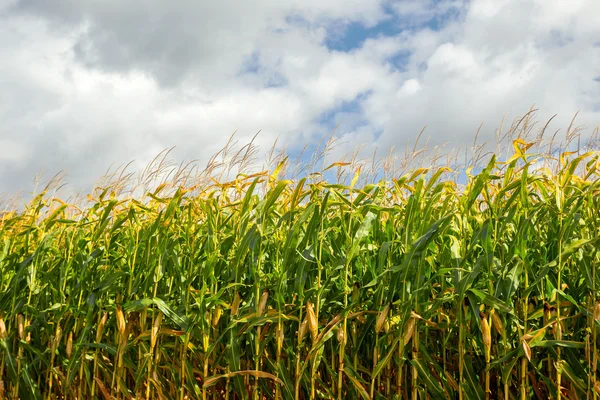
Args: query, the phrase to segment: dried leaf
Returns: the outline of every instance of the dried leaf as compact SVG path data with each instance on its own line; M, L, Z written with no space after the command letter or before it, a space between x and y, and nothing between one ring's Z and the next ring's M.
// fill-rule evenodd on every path
M253 370L248 370L244 371L238 371L216 376L210 377L204 381L203 388L206 388L214 385L220 379L227 378L231 378L237 376L253 376L257 378L263 378L270 379L280 384L284 384L281 380L274 375L265 372Z

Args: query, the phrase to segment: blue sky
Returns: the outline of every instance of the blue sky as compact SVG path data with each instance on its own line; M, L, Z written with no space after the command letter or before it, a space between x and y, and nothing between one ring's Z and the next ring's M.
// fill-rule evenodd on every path
M160 151L176 146L170 155L174 163L196 160L201 167L226 144L233 131L240 146L248 142L258 131L256 165L244 167L260 169L274 142L295 157L306 146L309 152L334 131L335 144L324 163L347 159L358 147L360 157L392 153L401 161L405 147L411 149L419 133L426 126L421 142L433 153L441 151L448 157L471 147L476 132L483 123L478 142L493 143L504 118L504 131L535 104L540 127L555 114L548 131L565 131L576 111L582 137L589 136L600 121L600 64L599 27L594 17L600 13L600 3L593 0L547 1L543 0L361 0L265 0L212 3L183 0L175 6L158 0L135 0L117 3L70 0L43 2L31 0L0 0L0 147L0 193L31 192L37 173L48 179L60 170L67 173L66 181L73 190L89 189L110 166L131 163L130 172L141 171Z

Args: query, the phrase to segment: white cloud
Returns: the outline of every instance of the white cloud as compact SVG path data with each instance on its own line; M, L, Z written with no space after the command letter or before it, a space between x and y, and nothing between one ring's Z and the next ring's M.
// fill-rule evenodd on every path
M595 38L600 37L600 28L592 23L590 16L600 11L600 4L596 2L579 2L561 18L562 6L557 6L559 2L473 1L463 20L451 22L438 32L427 28L405 37L405 46L412 51L411 61L402 75L400 93L405 93L413 82L419 82L419 92L410 96L398 96L397 91L383 90L375 91L365 104L365 114L371 117L372 125L384 131L377 143L384 148L415 136L427 124L426 136L431 136L432 142L440 144L448 140L455 144L469 143L481 123L485 123L480 139L491 140L504 115L511 119L524 114L534 103L539 110L538 115L543 122L555 113L559 114L550 127L565 130L574 114L579 110L578 122L588 127L588 135L600 121L598 96L600 85L592 80L600 70L600 49Z
M480 0L472 4L470 11L470 13L473 17L485 19L493 18L495 16L505 7L510 4L510 0Z
M402 86L398 92L398 96L404 96L409 95L409 96L413 95L417 93L421 90L421 85L417 79L409 79L404 82Z
M62 169L68 170L71 183L80 188L93 183L110 165L136 160L135 168L143 168L160 150L177 145L173 156L180 160L200 159L200 166L237 130L241 144L261 130L258 143L266 153L278 136L281 144L300 149L327 134L332 121L320 122L321 115L331 112L342 125L336 132L344 138L334 154L342 154L363 143L368 154L378 145L383 153L394 144L401 148L426 126L433 145L452 140L452 147L470 143L480 123L485 122L481 140L489 140L505 114L511 119L526 112L535 102L541 119L560 113L551 126L564 129L576 111L581 110L578 120L592 129L600 120L600 83L592 80L600 75L600 31L594 17L600 12L599 2L574 0L569 2L536 0L412 1L291 1L265 0L216 6L189 0L176 7L159 1L95 2L64 0L48 3L29 0L13 1L0 2L0 136L0 145L9 152L0 158L0 192L29 188L34 175L45 169L48 177ZM340 35L352 21L372 27L379 23L398 24L398 35L372 37L350 52L331 51L325 41L333 35ZM354 104L352 111L338 110L347 103Z

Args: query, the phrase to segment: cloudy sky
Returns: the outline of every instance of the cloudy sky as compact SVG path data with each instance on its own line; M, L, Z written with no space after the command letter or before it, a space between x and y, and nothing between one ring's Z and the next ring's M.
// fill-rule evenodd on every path
M341 155L360 144L385 150L414 140L424 125L432 143L457 147L470 143L482 122L481 140L492 139L504 116L511 122L535 104L540 121L557 114L550 127L564 129L578 110L578 123L590 134L600 121L600 3L596 0L233 0L211 1L184 0L168 2L156 0L0 0L0 193L32 190L33 177L42 171L47 179L60 170L67 170L69 184L81 188L94 183L110 165L136 160L132 168L142 168L163 149L176 146L172 156L179 161L199 160L200 164L222 147L235 130L241 144L260 131L257 142L266 153L276 139L293 153L306 145L314 146L341 123L336 135L341 139L335 151Z

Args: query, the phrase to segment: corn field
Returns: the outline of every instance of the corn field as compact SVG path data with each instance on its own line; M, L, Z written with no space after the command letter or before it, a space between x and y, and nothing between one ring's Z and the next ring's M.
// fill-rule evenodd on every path
M600 160L597 152L557 154L555 171L539 167L525 140L515 140L514 153L502 161L493 156L462 188L446 177L450 168L418 168L391 180L360 184L360 169L346 185L306 177L292 181L279 178L283 162L275 169L193 189L183 187L164 195L161 185L141 198L119 198L108 188L89 197L89 205L81 209L43 192L32 199L22 211L11 210L0 218L0 399L361 399L525 399L529 398L600 399L599 361L600 349L600 196ZM330 172L345 165L334 163Z

